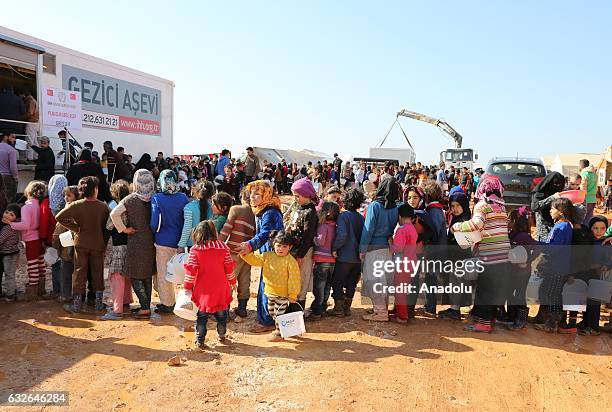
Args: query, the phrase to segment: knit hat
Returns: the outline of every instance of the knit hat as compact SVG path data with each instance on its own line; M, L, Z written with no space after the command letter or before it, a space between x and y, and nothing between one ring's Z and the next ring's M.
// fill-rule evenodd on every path
M294 182L291 187L291 190L299 195L313 200L317 198L317 194L312 183L309 179L305 177Z

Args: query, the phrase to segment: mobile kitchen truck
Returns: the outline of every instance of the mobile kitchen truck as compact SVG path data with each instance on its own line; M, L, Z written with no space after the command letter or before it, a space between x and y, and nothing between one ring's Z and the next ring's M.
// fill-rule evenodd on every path
M61 142L56 138L58 131L65 127L80 144L89 141L94 144L94 150L102 151L102 143L107 140L113 141L115 147L124 146L126 153L132 154L135 163L143 153L150 153L154 158L159 150L168 155L172 154L173 142L173 82L20 33L0 26L0 88L12 88L15 92L30 93L38 103L40 115L37 123L29 122L30 128L36 127L39 136L47 136L52 139L51 145L56 152L62 150ZM0 119L24 124L22 119Z

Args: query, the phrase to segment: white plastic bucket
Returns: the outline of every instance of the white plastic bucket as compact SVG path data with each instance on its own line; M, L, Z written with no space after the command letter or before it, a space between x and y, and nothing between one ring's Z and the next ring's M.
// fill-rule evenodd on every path
M50 266L56 263L59 258L57 249L56 249L52 247L48 247L45 252L44 257L46 264Z
M587 295L589 299L595 300L604 303L604 304L612 302L612 282L606 280L592 279L588 281L589 283Z
M454 232L455 238L458 244L462 249L466 249L470 248L475 244L481 241L482 237L479 230L474 232Z
M27 149L27 143L25 140L17 139L15 141L15 146L14 146L16 150L23 151Z
M586 304L588 287L585 281L579 280L575 280L571 283L567 282L566 283L563 288L562 296L563 300L563 310L570 311L586 311Z
M300 335L306 332L303 314L303 311L297 311L277 316L276 321L278 325L280 333L282 338L286 338L294 336Z
M191 300L192 294L190 290L180 289L178 294L174 308L174 314L179 317L186 320L193 321L197 320L197 312L198 310L196 306Z
M508 256L509 261L514 264L524 264L527 262L528 258L528 254L526 250L523 246L516 246L509 251Z
M185 272L184 266L188 259L188 253L180 253L173 256L167 263L166 272L165 277L166 281L177 284L180 284L184 282Z
M539 304L539 289L542 282L543 278L539 277L534 274L532 274L528 282L526 290L526 296L527 304Z
M75 245L74 240L73 234L71 231L67 231L59 235L60 242L63 247L70 247Z

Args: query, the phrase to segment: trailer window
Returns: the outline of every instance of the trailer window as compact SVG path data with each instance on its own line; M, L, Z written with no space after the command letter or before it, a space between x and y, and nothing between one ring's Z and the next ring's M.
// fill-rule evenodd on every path
M52 54L48 53L44 53L43 56L43 72L55 75L56 73L56 56Z

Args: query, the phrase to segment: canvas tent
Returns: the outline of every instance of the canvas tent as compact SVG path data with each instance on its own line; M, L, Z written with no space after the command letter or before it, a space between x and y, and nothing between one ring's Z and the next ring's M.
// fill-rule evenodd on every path
M583 159L587 159L590 163L596 167L598 166L602 158L602 153L593 154L595 153L576 153L572 154L555 154L541 157L548 171L556 171L566 176L570 176L579 173L579 160Z
M253 147L255 155L257 155L261 163L265 161L275 164L281 163L283 159L288 163L286 164L296 163L300 166L304 165L311 161L315 163L319 161L323 162L324 160L331 161L332 157L322 153L304 149L300 151L289 149L277 149L258 147ZM244 152L237 157L242 160L246 154Z

